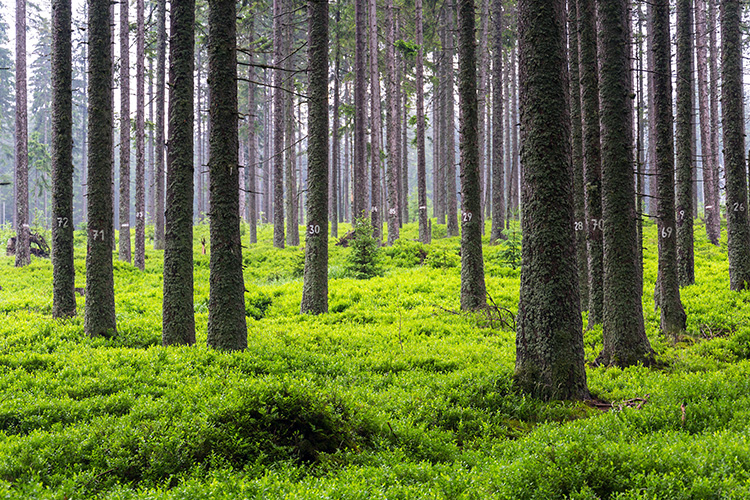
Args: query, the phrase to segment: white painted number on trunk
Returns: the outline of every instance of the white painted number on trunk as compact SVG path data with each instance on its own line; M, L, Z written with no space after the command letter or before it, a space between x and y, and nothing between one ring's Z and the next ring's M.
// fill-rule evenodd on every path
M67 228L69 223L69 219L66 217L58 217L57 219L58 227L65 228Z
M311 235L319 235L321 231L320 225L314 224L310 224L308 227L308 234Z
M671 227L665 227L667 228L662 228L661 235L664 238L669 238L671 237L673 232L673 228Z
M103 241L105 236L105 231L103 230L92 230L93 241L94 240L95 241L99 239Z
M584 223L581 221L575 221L574 225L575 231L582 231L584 227Z
M464 212L462 215L463 222L468 222L472 220L473 214L470 212Z
M745 210L744 204L735 202L733 205L733 211L736 212L744 212Z

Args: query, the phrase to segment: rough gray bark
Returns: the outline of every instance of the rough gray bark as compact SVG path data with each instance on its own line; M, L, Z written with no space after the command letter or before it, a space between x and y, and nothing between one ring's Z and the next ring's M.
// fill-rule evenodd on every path
M659 256L658 271L659 303L661 310L661 330L671 339L685 330L686 316L680 300L677 260L675 201L674 187L675 182L672 102L670 34L669 19L669 0L653 0L650 30L653 34L654 82L654 108L656 123L656 141L657 209L658 250Z
M145 215L146 211L145 200L145 144L144 95L145 49L144 0L136 0L136 22L137 26L136 45L136 166L135 221L136 225L135 232L134 265L141 270L145 270Z
M503 11L502 0L492 0L492 42L493 46L492 63L492 146L491 169L491 222L490 242L492 243L505 238L502 232L505 223L504 182L503 147L503 66L502 62L503 56Z
M446 74L445 85L445 154L443 171L445 179L445 186L446 224L447 236L458 236L459 230L457 208L456 171L455 150L455 135L454 88L454 77L453 62L455 50L454 45L454 33L456 29L454 20L455 0L447 0L446 37L445 70ZM481 206L472 211L477 219L471 224L477 224L481 232ZM476 82L474 82L474 94L476 97ZM474 61L474 69L476 74L476 61ZM481 205L481 196L478 203ZM461 96L459 91L459 100Z
M461 159L460 165L462 214L461 235L461 310L475 310L486 307L486 284L485 286L481 238L482 234L481 197L479 162L477 91L475 40L474 0L459 0L458 8L459 66L460 134L459 144Z
M370 105L371 113L370 117L371 123L370 146L371 173L370 177L371 181L370 194L371 198L370 216L373 229L373 236L379 243L382 238L382 219L379 212L381 204L381 149L380 145L381 131L381 110L380 83L378 62L377 0L369 0L369 69L371 90L370 94L371 100Z
M256 194L257 188L256 174L258 153L257 155L257 147L256 124L258 120L258 113L255 98L256 84L252 82L256 81L254 62L253 44L255 35L254 26L254 16L251 15L249 21L249 30L251 46L248 56L248 91L247 95L249 122L248 123L248 135L247 139L248 153L245 169L246 181L246 203L247 205L246 216L249 226L249 243L253 244L257 243L257 200Z
M197 51L196 76L196 119L197 135L196 139L197 153L196 177L197 179L197 213L196 222L200 223L203 219L205 211L204 204L204 177L203 173L204 167L203 128L202 101L202 51L200 46Z
M602 168L599 114L599 81L597 61L596 24L595 0L578 0L579 62L581 97L581 109L585 202L586 220L584 225L587 241L589 282L588 325L601 324L603 313L603 229L604 221L602 217Z
M694 169L693 154L694 139L693 115L693 31L692 0L677 0L677 31L676 68L677 72L676 85L676 148L677 160L676 169L677 191L676 207L677 241L677 262L680 287L695 283L693 240L693 173Z
M156 82L156 96L155 101L156 111L155 134L155 152L154 183L155 196L154 201L154 249L164 249L164 211L165 207L164 200L164 156L165 142L164 138L165 122L164 116L165 94L166 62L166 0L157 0L157 47Z
M23 33L23 36L16 36L16 62L15 69L16 91L15 130L15 181L14 179L16 207L15 227L17 232L15 266L22 267L30 264L29 237L29 221L28 168L28 153L27 94L26 61L26 0L16 0L16 33Z
M542 399L585 399L588 395L586 379L575 248L572 169L570 156L568 94L565 37L565 1L519 0L518 8L520 107L523 145L522 149L523 259L516 345L515 383L524 391Z
M637 260L638 256L637 242L633 158L633 140L631 114L628 109L632 105L629 54L628 0L607 1L599 0L597 4L600 93L600 115L602 150L602 214L605 222L604 241L604 278L603 349L596 362L606 365L626 366L638 363L650 364L653 353L645 333Z
M284 248L285 244L284 219L284 122L284 102L282 89L284 76L282 69L274 69L273 74L273 174L274 179L273 188L273 218L274 232L273 243L275 248ZM283 46L283 18L284 4L283 0L273 0L273 37L274 65L278 68L282 68L284 55Z
M708 25L707 25L709 49L709 94L710 116L710 149L713 181L714 185L716 206L719 207L721 199L721 166L727 162L722 162L721 157L722 151L719 146L720 122L720 115L718 105L720 96L719 81L722 76L719 70L719 48L717 44L718 21L716 9L716 0L708 0ZM719 227L720 229L720 212L713 217L717 217Z
M210 269L209 314L207 330L208 347L226 350L239 350L247 348L247 331L245 313L238 189L239 179L237 118L238 114L237 89L236 26L236 5L234 0L209 0L209 29L208 46L209 56L208 79L210 91L210 137L209 166L210 188Z
M386 97L388 105L387 116L387 144L388 164L387 181L388 215L387 219L388 233L387 239L388 245L392 245L399 237L400 226L399 221L400 208L399 201L399 180L401 157L398 141L400 135L399 124L398 99L396 80L395 41L396 31L395 26L393 0L388 0L386 11L386 22L388 30L386 40L387 88L387 93Z
M578 268L579 290L582 310L588 310L589 304L589 275L587 241L585 228L586 224L583 154L583 145L581 107L581 93L579 64L578 11L576 1L569 1L568 5L569 37L570 105L571 123L571 155L573 171L574 205L574 227L576 238L576 252Z
M518 83L516 65L518 61L518 50L515 45L511 51L510 66L510 92L509 96L510 106L510 123L511 139L510 162L511 166L510 170L509 195L508 200L512 211L517 213L520 218L519 207L519 133L519 127L518 112L519 108L518 99Z
M366 71L365 67L366 53L366 44L365 40L367 27L365 18L366 14L365 0L355 0L355 56L354 79L354 132L352 184L353 189L352 204L352 221L364 216L367 199L367 189L365 127L366 118L365 87Z
M287 69L283 77L285 91L283 93L284 106L285 146L284 153L285 161L287 236L287 245L292 246L299 246L299 198L300 194L297 185L296 162L295 106L293 93L295 78L291 72L293 56L291 48L292 44L292 29L290 25L292 18L291 14L285 14L283 18L285 27L284 32L284 46L283 53L285 54L283 67ZM286 3L286 9L288 10L290 3Z
M105 336L110 337L116 335L116 325L113 268L113 242L111 236L114 229L112 181L113 119L112 92L112 54L109 0L90 0L88 21L89 41L89 84L88 88L89 118L88 126L89 144L88 162L89 170L87 203L88 207L88 237L86 263L86 304L84 318L84 331L91 337Z
M340 12L341 4L337 1L336 22L335 47L333 82L333 101L331 149L331 163L329 197L331 229L331 237L338 237L339 207L339 198L340 184L339 180L340 162L340 137L339 133L340 123L340 68L341 60L340 49L341 49L339 24L341 19Z
M120 51L120 159L119 212L119 241L118 256L121 261L131 262L130 211L130 103L129 34L129 1L119 1L120 29L119 37Z
M169 117L169 136L167 156L167 176L163 286L163 320L162 345L191 345L195 343L195 328L193 294L193 209L194 185L193 152L194 94L193 89L195 0L182 0L171 4L170 20Z
M328 0L308 0L308 13L309 34L308 43L308 74L309 82L308 91L309 107L307 220L305 262L301 308L301 313L320 314L328 311L328 132Z
M725 164L728 247L730 290L739 291L750 287L750 231L747 218L747 168L745 162L745 132L742 75L742 42L740 29L741 9L739 0L726 0L721 2L722 76L721 94L723 139Z
M415 66L416 108L416 132L417 164L417 188L419 241L425 244L429 242L426 186L425 130L424 91L423 75L424 69L423 58L424 54L423 47L423 11L422 0L415 0L415 35L417 47Z
M148 152L148 178L147 182L148 186L147 193L147 217L149 222L153 224L155 219L155 140L154 127L149 127ZM149 56L148 81L148 121L155 125L154 116L154 58Z
M76 315L74 250L73 195L72 127L72 62L71 39L71 0L53 0L52 5L52 46L51 59L52 81L52 149L51 153L53 190L52 197L53 210L52 239L53 289L53 303L52 314L54 318L72 317Z

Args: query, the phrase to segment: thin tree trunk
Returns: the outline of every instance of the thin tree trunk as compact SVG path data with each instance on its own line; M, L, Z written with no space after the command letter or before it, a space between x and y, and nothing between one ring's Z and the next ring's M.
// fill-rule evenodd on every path
M500 239L505 239L503 232L505 221L504 185L503 140L503 116L504 111L503 102L503 12L502 0L492 0L492 35L493 39L492 74L492 85L493 89L492 100L492 119L491 196L492 222L489 242L493 243Z
M273 154L273 167L274 181L273 185L274 201L273 207L274 247L283 249L285 245L284 222L284 124L284 98L282 89L284 76L282 69L274 69L273 74L273 125L274 131ZM273 31L274 63L277 68L281 68L283 64L284 51L283 38L284 0L273 0L273 7L274 14L273 21Z
M340 12L341 5L338 1L336 15L335 54L335 58L333 80L333 118L331 144L331 170L329 196L331 231L331 237L338 237L339 207L339 182L340 160L340 139L339 135L340 121L340 100L339 96L340 90L340 43L339 24L341 19Z
M157 0L157 57L156 80L156 102L155 173L155 210L154 249L164 249L164 177L164 151L165 147L164 134L165 127L164 112L165 98L166 22L166 0Z
M73 197L72 127L72 61L71 38L71 0L54 0L52 4L52 51L51 55L52 85L52 150L51 154L53 191L52 258L53 270L53 305L52 314L54 318L72 317L76 315L74 251Z
M588 395L586 379L575 248L572 167L570 153L568 95L565 37L565 2L561 0L519 0L518 9L520 95L521 122L524 131L522 153L523 218L524 244L516 348L515 382L522 390L542 399L586 399Z
M400 226L399 221L400 208L399 201L399 178L401 158L398 141L400 135L399 124L398 97L396 78L396 60L394 47L396 34L393 0L388 0L386 8L386 22L388 31L386 38L387 91L387 101L388 105L387 116L387 138L388 172L387 186L388 202L388 216L387 220L388 230L388 235L387 239L388 245L392 245L399 237Z
M121 261L131 262L130 213L130 132L131 128L130 119L130 90L129 81L130 77L129 64L129 1L123 1L119 2L120 10L120 135L120 166L119 207L119 247L118 256Z
M137 14L136 83L136 183L135 204L136 216L134 265L141 270L145 269L145 164L144 136L145 132L144 111L144 67L145 51L144 0L137 0L136 7Z
M367 193L366 182L367 178L366 171L366 141L365 137L366 105L365 85L366 73L365 65L366 53L366 8L364 0L355 0L355 54L354 83L354 134L352 183L353 187L352 206L352 221L365 216Z
M710 147L711 163L714 188L715 206L719 207L721 199L721 168L723 164L720 157L721 153L719 145L720 117L718 105L720 95L719 80L724 77L719 71L719 48L717 44L717 35L718 25L716 7L716 0L708 0L708 18L709 52L709 89L710 119L711 124L710 131ZM721 213L719 209L715 216L719 229Z
M87 190L88 174L87 170L88 144L87 130L88 118L88 104L87 99L83 99L82 107L81 128L81 185L82 215L83 222L87 221ZM81 47L82 59L82 71L81 69L82 81L81 88L86 96L88 85L88 68L87 47ZM87 18L88 12L87 4L84 2L83 15ZM87 46L88 35L84 34L84 40Z
M90 0L88 16L90 77L88 89L89 111L88 133L89 137L89 176L87 202L89 219L86 264L86 303L84 319L84 330L89 337L113 337L116 333L113 266L112 258L113 244L111 235L114 229L112 180L113 120L112 91L112 51L109 0Z
M489 0L481 0L481 13L479 17L480 22L477 59L478 81L477 95L478 103L478 144L480 179L481 213L476 215L481 216L482 222L482 232L484 235L485 199L486 157L487 129L486 125L487 111L488 81L489 57L488 50L489 24Z
M423 9L422 0L415 0L415 33L417 48L415 69L416 107L417 187L419 241L425 244L429 242L426 185L425 131L424 91L423 72ZM433 121L433 126L437 122Z
M371 97L371 132L370 137L371 151L371 206L370 211L373 230L373 236L379 243L382 238L382 220L379 210L381 203L381 146L381 113L380 82L378 64L378 40L377 17L377 0L369 0L369 50Z
M155 202L156 198L155 193L155 140L154 127L149 127L148 154L148 170L147 211L148 222L153 224L155 220ZM148 82L148 122L155 125L154 116L154 93L153 80L154 72L153 57L149 57Z
M455 153L455 131L454 92L454 78L453 63L455 50L453 34L456 28L454 20L454 11L456 7L453 0L448 0L447 6L446 33L446 39L447 45L445 67L446 74L445 99L446 106L445 129L445 159L444 163L446 215L447 221L447 236L458 236L459 232L457 209L456 168ZM472 224L477 223L481 233L481 206L471 211L477 219ZM474 92L476 95L476 82L474 82ZM474 70L476 73L476 61L474 61ZM481 205L481 198L477 201Z
M244 280L242 272L242 245L240 233L239 200L238 184L239 180L237 120L238 113L237 100L236 15L236 4L234 0L209 0L209 60L208 79L210 91L210 140L209 163L210 191L210 236L211 240L209 290L209 314L207 330L208 346L217 349L240 350L247 348L247 332L244 297Z
M204 179L203 172L204 166L203 129L202 106L202 51L200 45L197 49L196 76L196 116L197 138L196 142L197 152L196 179L197 177L197 213L196 222L200 223L203 219L205 213L204 198Z
M511 122L511 186L511 193L510 200L512 209L520 218L519 191L519 134L518 111L519 106L518 99L518 83L516 65L518 58L518 50L515 45L511 52L511 72L510 79L511 85L510 100L511 112L510 116Z
M249 226L249 243L253 244L257 243L257 213L256 180L257 160L258 156L257 151L257 146L256 125L258 121L258 112L255 101L256 84L252 83L256 80L254 64L254 53L252 49L254 45L255 32L254 27L254 17L252 14L249 19L249 37L251 49L248 55L248 92L247 96L249 121L248 122L248 135L247 139L248 155L245 170L246 181L245 186L247 190L246 197L247 208L246 215Z
M22 267L30 264L29 233L29 198L28 189L29 179L28 156L27 92L26 71L26 0L16 0L16 33L22 33L24 36L16 36L16 101L15 124L15 189L16 211L15 225L17 235L15 249L15 267Z

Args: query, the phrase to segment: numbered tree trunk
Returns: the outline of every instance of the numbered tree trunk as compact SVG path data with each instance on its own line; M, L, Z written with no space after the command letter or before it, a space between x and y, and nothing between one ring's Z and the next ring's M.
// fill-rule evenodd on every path
M601 163L600 129L599 120L599 84L597 54L595 4L594 0L578 0L579 56L579 67L580 75L583 158L586 219L584 224L587 240L589 280L588 324L592 325L601 323L603 312L603 229L606 220L602 218Z
M30 264L29 235L29 218L28 171L27 118L26 48L26 0L16 0L16 33L23 33L23 36L16 36L16 66L15 70L16 82L15 142L15 190L16 212L15 223L17 236L16 245L15 267L22 267Z
M52 249L53 279L53 317L57 318L72 317L76 315L74 251L73 198L72 125L72 61L71 38L71 0L55 0L52 5L52 49L51 58L52 80L52 163L53 200Z
M239 350L247 347L247 331L245 314L243 266L240 234L238 142L237 120L238 112L237 91L236 26L236 4L234 0L209 0L209 37L208 44L209 58L208 79L210 91L209 111L210 115L209 175L210 179L210 271L209 314L207 330L208 345L216 349Z
M301 309L301 313L321 314L328 311L328 185L328 0L309 0L308 4L309 20L308 71L309 85L308 89L309 101L308 169L308 183L307 222L304 276Z
M86 304L84 318L84 331L91 337L105 336L110 337L116 334L113 267L113 244L111 234L114 229L112 180L113 120L112 93L112 51L109 0L90 0L89 5L88 27L89 33L89 82L88 91L89 113L88 131L89 141L88 163L89 169L87 202L88 206L88 237L86 263Z
M579 64L578 13L576 0L568 2L569 40L570 100L571 126L571 153L573 172L574 202L574 226L576 238L576 252L578 267L579 289L582 310L589 310L589 274L587 240L585 228L586 220L584 178L583 155L583 143L581 109L581 93Z
M462 208L461 243L461 310L477 310L486 306L486 284L485 286L481 238L482 234L481 197L479 162L477 91L475 40L474 0L460 0L458 6L459 26L459 81L460 115L461 192Z
M747 219L747 170L745 162L745 134L742 77L742 42L740 30L741 9L739 0L725 0L721 4L722 61L721 70L723 83L721 89L723 138L726 178L726 192L728 247L730 289L736 291L750 288L750 230Z
M674 186L675 186L672 104L670 32L669 23L669 0L656 0L652 5L651 30L653 38L654 77L654 108L656 123L656 147L655 151L657 182L657 219L659 263L658 268L659 304L661 308L661 327L664 334L673 339L685 329L686 316L680 300L677 264L677 254Z
M145 216L146 212L145 201L145 123L144 116L145 112L144 103L145 39L144 11L145 9L144 0L137 0L136 5L137 29L136 52L136 162L135 225L134 265L141 270L145 270Z
M638 278L635 194L633 168L633 139L631 115L628 108L632 106L629 53L628 4L626 0L598 3L598 43L600 88L600 115L602 150L602 211L605 222L604 233L603 284L604 288L603 349L596 361L602 364L624 366L640 363L650 364L653 354L644 327L640 282Z
M693 243L693 173L694 169L693 152L694 143L693 136L694 129L693 124L693 40L691 0L677 0L677 49L676 107L677 111L676 122L676 143L677 163L676 168L677 190L676 208L677 240L677 260L679 283L681 287L695 283Z
M121 261L131 262L130 213L130 132L131 128L130 119L130 88L129 81L130 77L129 64L129 2L123 1L119 3L120 13L120 36L119 40L120 46L120 147L119 222L119 241L118 256Z
M154 207L154 249L164 249L164 188L164 153L165 147L164 134L165 126L164 113L165 99L166 51L166 0L157 0L157 56L156 79L156 101L155 146L154 188L155 192Z
M193 100L194 41L195 7L194 0L183 0L172 4L170 17L169 120L169 145L167 159L167 178L165 230L162 345L190 345L195 343L195 328L193 294L193 199L194 195L193 140L194 107Z
M584 362L583 340L575 247L572 172L570 149L565 23L565 1L519 0L518 11L520 97L521 125L524 131L522 150L523 261L516 344L515 382L522 390L542 399L585 399L588 395Z

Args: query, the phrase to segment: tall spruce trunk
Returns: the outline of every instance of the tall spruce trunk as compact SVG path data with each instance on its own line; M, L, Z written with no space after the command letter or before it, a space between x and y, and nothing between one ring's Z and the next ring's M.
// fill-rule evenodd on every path
M379 243L382 239L382 219L379 212L381 204L381 150L380 146L381 130L381 113L380 82L378 66L377 0L369 0L369 52L371 96L371 133L370 137L371 173L371 183L370 194L371 200L370 215L373 228L373 236Z
M136 225L135 232L134 265L141 270L145 269L145 181L145 129L144 110L145 34L144 16L145 4L144 0L136 0L136 21L137 25L136 48L136 166L135 221Z
M745 134L742 71L742 42L740 29L741 15L741 8L739 0L726 0L721 3L722 62L721 66L722 80L721 94L723 139L726 177L726 193L728 248L730 289L737 291L750 288L750 231L747 218L747 168L745 162Z
M210 188L210 241L209 313L207 331L208 347L225 350L239 350L247 348L247 330L245 314L243 266L241 246L238 185L239 181L237 116L238 116L237 89L236 28L236 4L234 0L209 0L209 35L208 44L209 58L208 79L210 91L210 137L209 166Z
M399 184L401 156L398 142L400 134L399 125L398 97L396 81L395 39L396 35L393 0L388 0L386 22L388 30L386 40L387 90L387 101L388 105L387 120L388 182L387 187L388 215L387 219L388 229L388 235L387 239L388 245L392 245L399 237L400 225Z
M22 267L30 264L29 237L30 233L29 218L29 203L28 184L29 180L28 153L27 85L26 70L26 0L16 0L16 33L22 33L24 36L16 36L16 60L15 75L16 83L15 140L15 177L14 181L16 210L15 223L16 234L15 267Z
M625 366L641 363L651 364L653 353L645 333L641 296L642 292L638 278L636 216L633 159L633 136L631 114L628 108L632 106L629 53L628 0L598 3L598 48L600 88L599 92L602 153L602 214L605 221L603 239L604 247L603 270L604 303L603 318L603 349L597 359L599 364Z
M479 158L481 205L482 209L480 215L483 222L485 217L485 180L488 175L486 171L487 157L487 139L488 135L487 126L488 69L489 65L488 40L489 36L489 0L481 0L479 21L480 25L478 39L477 59L478 83L477 91L478 107L478 134ZM484 234L484 223L482 223L482 231Z
M574 203L574 227L576 238L576 252L578 268L579 290L582 310L588 311L589 305L589 270L586 231L585 191L583 157L583 142L581 108L581 91L579 65L578 12L576 1L570 1L568 5L569 13L568 17L569 23L569 61L571 132L571 155L573 171Z
M674 338L685 330L686 316L680 300L678 271L677 266L677 243L674 188L675 182L672 101L670 35L669 20L669 0L655 0L652 5L651 32L653 37L654 79L654 108L656 124L656 143L655 151L657 182L657 221L659 261L658 270L659 305L661 309L661 330L670 338Z
M336 14L335 57L333 79L333 103L331 139L331 160L330 179L329 198L331 229L331 237L338 238L339 208L339 201L340 181L339 177L340 167L340 136L339 132L340 124L340 69L341 59L340 50L341 46L340 41L339 25L341 17L340 12L341 6L338 1Z
M120 169L119 175L120 179L119 192L119 241L118 256L121 261L131 262L130 211L130 133L131 129L130 116L130 84L129 53L130 49L129 42L129 1L122 1L119 3L120 27L119 39L120 49Z
M305 261L301 307L301 313L320 314L328 312L328 124L328 0L309 0L308 5L309 43L308 47L309 110L307 219Z
M352 192L352 222L365 216L367 200L366 148L365 127L367 118L366 113L366 102L365 87L366 71L365 67L366 55L366 14L365 0L355 0L355 56L354 79L354 138L353 151Z
M52 149L51 154L53 191L52 195L53 213L52 237L53 291L53 303L52 314L55 319L76 316L74 249L73 192L72 127L72 61L71 38L71 0L54 0L52 4L52 46L51 59L52 81Z
M284 248L285 244L284 219L284 115L284 100L282 87L285 73L280 69L283 64L284 53L283 36L284 0L273 0L273 49L274 63L276 67L273 71L273 192L273 222L274 230L273 243L275 248Z
M721 160L721 151L719 145L720 123L720 116L718 105L720 96L719 81L723 74L719 70L719 49L717 41L718 22L716 8L716 0L708 0L708 23L707 27L709 48L709 95L710 117L710 150L713 182L715 191L715 206L719 207L721 200L721 166L725 164ZM721 214L720 212L713 217L717 217L719 228Z
M693 173L694 169L693 152L694 141L693 134L693 31L692 0L677 0L677 50L676 107L676 168L677 196L676 200L677 262L679 282L680 286L686 286L695 283L693 240Z
M519 144L519 128L518 113L519 109L518 96L518 83L516 65L518 61L518 49L514 46L511 51L510 74L510 93L509 97L510 103L511 150L510 155L511 168L510 173L510 183L509 187L510 191L509 202L511 207L511 211L516 212L520 218L519 207Z
M603 313L603 228L605 221L602 217L602 168L599 114L599 84L596 33L597 34L595 0L578 0L579 60L583 156L586 222L584 226L587 240L589 280L588 325L601 324Z
M453 62L455 50L453 33L456 29L454 20L455 0L448 0L447 5L446 28L446 60L444 61L446 74L445 84L445 158L444 162L446 221L447 236L458 236L459 232L457 206L455 143L455 126L454 89L454 75ZM481 232L481 206L471 212L478 218L472 224L477 224ZM474 95L476 100L476 82L474 82ZM476 74L476 61L474 61L474 70ZM462 95L459 91L459 100ZM478 203L481 205L481 196Z
M172 4L170 14L169 123L169 135L167 161L167 175L164 266L163 275L163 320L162 345L191 345L195 343L195 328L193 294L193 208L194 186L193 151L194 96L193 92L195 0L182 0Z
M459 68L460 127L461 183L462 220L461 229L461 310L477 310L486 307L486 287L485 283L481 239L482 235L481 194L479 162L477 91L475 40L474 0L459 0L458 8Z
M256 127L258 120L258 113L255 100L256 84L254 83L255 79L254 54L253 50L255 33L254 28L254 15L249 18L249 31L251 44L251 48L248 54L248 81L247 100L249 120L248 121L248 134L247 138L248 154L245 170L247 196L246 201L247 205L246 216L249 226L249 244L257 244L257 198L256 194L257 190L256 172L258 163Z
M504 196L504 169L503 158L504 154L503 141L503 110L503 9L502 0L492 0L492 35L493 39L492 72L492 128L491 187L492 221L490 237L490 242L495 242L499 239L504 239L503 230L506 218Z
M422 0L415 0L415 34L417 49L415 65L416 109L416 136L417 158L417 188L419 241L425 244L429 242L429 236L426 189L425 129L424 91L423 74L424 70L423 55L423 9Z
M164 249L164 211L165 207L164 196L165 187L164 182L165 175L164 162L165 140L164 142L165 122L164 116L165 98L166 56L166 0L157 0L157 57L156 80L156 97L155 150L154 187L155 191L154 204L154 249Z
M565 38L565 1L519 0L518 9L520 103L522 135L522 195L524 243L516 347L515 383L524 391L542 399L584 399L588 397L585 368L575 245L572 170L570 151L567 69Z
M285 129L284 134L285 146L284 150L285 164L286 197L287 237L287 245L292 246L299 246L299 236L298 195L296 165L296 154L294 96L294 73L291 72L294 58L291 50L293 33L290 24L292 20L292 13L285 13L282 18L284 26L283 43L284 62L283 66L286 70L283 75L284 123ZM285 3L285 9L289 8L291 2Z
M116 333L113 266L113 243L111 235L114 229L112 179L113 121L112 90L112 54L109 0L90 0L89 5L88 27L89 35L89 82L88 91L89 113L88 131L89 141L88 163L89 169L87 202L88 206L88 236L86 262L86 304L84 318L84 330L89 337L113 337Z

